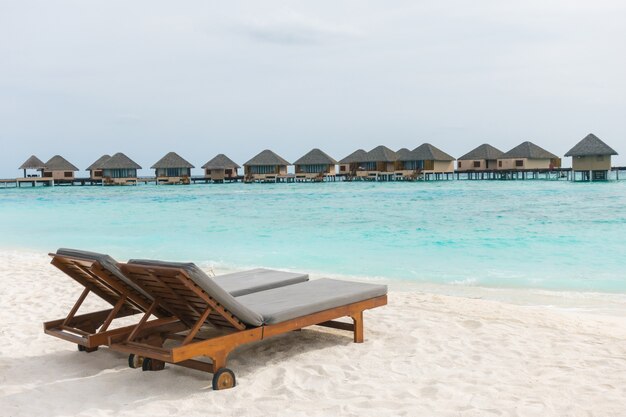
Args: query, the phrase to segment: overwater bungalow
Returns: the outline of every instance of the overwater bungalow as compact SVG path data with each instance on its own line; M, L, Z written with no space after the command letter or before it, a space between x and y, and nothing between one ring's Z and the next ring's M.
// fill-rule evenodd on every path
M23 170L23 174L24 178L31 177L37 177L41 176L41 171L43 170L45 163L38 158L34 155L31 155L18 169ZM36 173L28 173L29 170L34 170Z
M367 152L366 159L358 168L356 173L357 177L372 179L390 179L394 176L396 169L397 153L382 145L380 145Z
M238 169L241 167L224 154L219 154L202 166L204 170L204 177L215 182L222 182L226 180L232 180L238 178Z
M137 184L137 170L142 167L122 153L116 153L102 164L103 176L103 183L109 185Z
M607 180L609 172L611 168L611 155L618 155L616 151L610 147L591 132L564 155L567 157L572 157L572 167L573 175L572 179L577 180L577 173L580 173L580 179L584 181L590 181Z
M419 162L414 159L412 151L406 148L402 148L396 152L397 158L396 169L395 173L396 179L413 180L418 178L419 174L417 166Z
M504 153L500 150L488 144L483 144L458 158L457 163L457 170L462 172L475 171L496 170L498 165L497 162L499 158L501 158Z
M56 155L46 162L42 170L42 177L47 178L51 178L55 180L73 180L75 177L75 172L80 170L60 155Z
M111 155L105 154L89 166L86 170L90 172L90 179L95 180L101 180L103 177L103 170L102 165L103 167L104 162L111 158Z
M416 148L410 153L415 163L415 169L422 174L435 174L435 178L439 178L441 174L448 174L454 172L454 162L455 158L438 148L428 143L424 143Z
M364 149L359 149L339 161L339 173L354 176L356 175L356 172L362 164L366 161L367 157L367 153Z
M156 183L159 184L190 184L191 170L194 166L175 152L169 152L152 166L151 169L155 169Z
M266 149L255 156L244 164L244 172L245 176L244 181L249 182L257 181L264 182L275 182L282 176L287 176L287 167L292 164L272 151Z
M334 176L336 173L336 167L337 161L319 149L315 148L294 162L296 180L306 180L323 181L326 176Z
M517 170L549 170L561 167L561 159L555 155L529 141L525 141L502 155L498 159L498 170L510 171Z

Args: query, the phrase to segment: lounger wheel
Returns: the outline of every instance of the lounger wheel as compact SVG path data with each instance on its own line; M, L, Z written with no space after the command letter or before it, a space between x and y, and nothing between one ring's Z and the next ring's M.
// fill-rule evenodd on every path
M157 360L150 358L143 358L141 366L143 372L144 371L156 371L163 370L165 365L164 361Z
M236 384L236 380L235 375L233 371L227 368L221 368L213 375L212 386L213 390L219 390L233 388Z
M128 363L129 367L134 369L142 367L144 360L144 358L138 355L132 354L130 354L128 358Z
M98 350L98 347L95 347L89 348L85 346L78 344L77 347L79 352L85 352L89 353L94 352Z

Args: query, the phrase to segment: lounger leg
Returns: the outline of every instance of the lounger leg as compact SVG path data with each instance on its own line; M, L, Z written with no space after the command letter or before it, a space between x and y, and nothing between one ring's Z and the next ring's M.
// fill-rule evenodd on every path
M212 362L212 371L213 375L212 382L212 388L215 390L219 390L233 388L236 384L236 379L233 371L225 367L228 354L230 350L226 351L213 352L211 355Z
M213 373L215 373L220 369L225 367L226 365L227 353L223 351L222 351L214 353L211 357L211 358L213 365Z
M357 343L363 343L364 339L363 318L363 312L361 311L356 314L352 316L351 316L353 320L354 324L354 342Z

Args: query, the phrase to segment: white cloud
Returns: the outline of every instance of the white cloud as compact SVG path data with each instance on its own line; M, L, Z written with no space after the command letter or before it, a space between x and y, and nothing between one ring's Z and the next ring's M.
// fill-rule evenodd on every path
M305 45L335 42L359 36L360 32L353 27L343 24L338 24L321 20L311 16L307 16L293 11L280 11L264 18L254 17L242 23L242 31L256 41L287 45Z

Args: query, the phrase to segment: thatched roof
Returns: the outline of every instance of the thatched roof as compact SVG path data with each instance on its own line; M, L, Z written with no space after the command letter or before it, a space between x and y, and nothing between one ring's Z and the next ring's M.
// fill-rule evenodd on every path
M394 162L397 160L397 156L395 152L388 148L381 145L371 150L367 154L365 162Z
M367 152L362 149L358 149L352 153L341 160L338 162L341 164L347 164L364 162L367 158Z
M111 156L107 154L103 155L86 169L88 171L99 169L101 169L104 162L111 158Z
M306 154L293 163L295 165L333 165L337 163L337 161L319 149L315 148L310 151Z
M399 161L408 161L412 160L411 154L412 156L412 154L410 150L406 148L402 148L396 152L398 162Z
M32 155L18 168L21 169L39 169L43 168L45 164L38 158L34 155Z
M532 159L547 159L558 158L557 156L538 146L532 143L533 142L526 141L515 147L502 155L499 159L523 158Z
M79 171L79 169L64 158L60 155L56 155L53 157L44 164L44 169L47 171Z
M483 144L457 159L461 160L494 160L500 158L503 154L503 152L496 148L488 144Z
M420 161L421 160L447 161L451 161L455 160L455 158L436 147L428 143L424 143L416 148L412 152L412 160Z
M226 169L235 168L237 169L241 167L233 161L224 154L219 154L202 166L203 169Z
M169 152L152 166L151 169L156 169L179 168L196 168L192 164L187 161L175 152Z
M583 139L565 154L565 156L570 157L584 156L603 155L617 155L617 152L610 147L596 136L591 133Z
M139 165L124 154L122 153L116 153L110 158L102 164L101 169L142 169Z
M290 163L272 151L266 149L258 154L254 157L245 163L244 166L257 165L257 166L276 165L291 165Z

